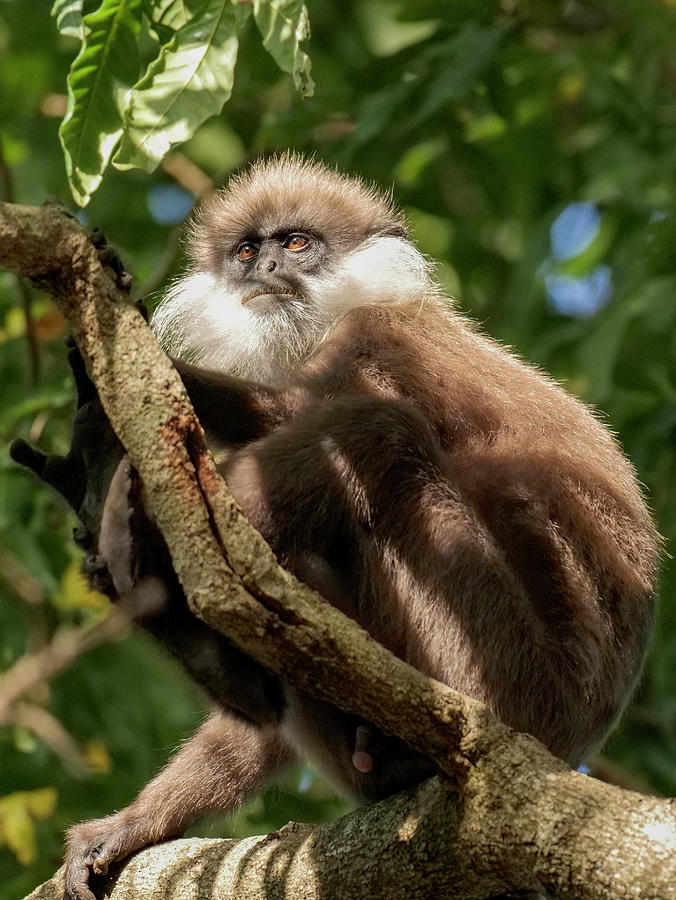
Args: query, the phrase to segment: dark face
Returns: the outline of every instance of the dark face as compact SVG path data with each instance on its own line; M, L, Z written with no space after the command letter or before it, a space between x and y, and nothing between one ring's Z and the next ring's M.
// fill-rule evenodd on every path
M281 228L268 231L262 231L242 239L231 248L224 262L224 266L234 290L240 293L242 304L253 309L283 302L285 298L305 299L309 294L310 281L321 272L326 260L326 248L322 238L308 231Z

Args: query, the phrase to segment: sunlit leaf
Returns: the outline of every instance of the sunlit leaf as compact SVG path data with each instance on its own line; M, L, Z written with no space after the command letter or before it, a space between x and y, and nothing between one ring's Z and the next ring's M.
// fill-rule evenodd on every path
M440 21L438 18L422 19L407 17L402 20L402 4L397 0L366 0L357 7L357 13L361 21L364 39L374 55L384 57L393 55L408 47L426 40L438 29Z
M300 44L310 36L310 25L306 5L300 0L253 0L254 19L263 38L263 45L275 60L282 70L292 74L296 88L303 97L311 96L314 91L314 83L311 77L311 65L308 55L300 48Z
M87 763L92 772L106 774L110 772L112 767L112 760L108 749L103 741L95 739L91 739L86 743L84 752Z
M83 4L83 0L55 0L50 14L55 18L58 30L62 35L81 38L85 37L82 18Z
M36 848L35 820L45 819L53 815L56 807L57 793L51 786L32 791L16 792L0 798L0 843L4 843L25 866L31 864L36 856Z
M206 119L219 113L231 94L238 49L238 36L250 13L250 7L241 4L233 5L230 0L209 0L185 27L180 29L169 43L163 46L159 56L149 67L145 75L130 94L123 141L113 163L119 169L137 167L152 171L172 146L186 141Z
M73 196L79 205L85 206L98 186L122 133L122 109L125 105L125 96L139 74L137 39L140 29L143 0L104 0L99 9L83 19L88 33L71 69L68 81L68 108L60 130L60 136L66 159L66 168Z

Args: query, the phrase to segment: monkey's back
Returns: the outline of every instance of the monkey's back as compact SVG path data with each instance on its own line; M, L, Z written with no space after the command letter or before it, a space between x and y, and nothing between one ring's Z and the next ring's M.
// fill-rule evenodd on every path
M348 314L339 322L282 395L287 422L252 451L266 487L266 503L253 518L287 564L395 652L426 673L488 703L504 722L537 736L557 754L576 763L601 740L619 714L640 673L652 621L658 540L633 472L611 434L581 402L453 314L431 307L361 308ZM369 777L346 771L348 780L366 783ZM302 728L321 716L316 706Z

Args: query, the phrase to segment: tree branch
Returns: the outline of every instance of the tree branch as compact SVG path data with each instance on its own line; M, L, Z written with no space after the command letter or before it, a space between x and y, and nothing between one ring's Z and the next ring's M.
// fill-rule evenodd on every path
M363 900L368 897L383 900L400 900L411 897L462 900L466 897L492 896L504 889L505 877L492 871L492 865L477 864L476 848L489 859L496 854L481 834L475 834L476 815L459 814L458 796L447 780L434 777L415 790L350 814L337 821L316 827L293 824L270 835L236 840L180 840L146 849L121 865L116 865L107 878L96 880L96 888L112 900L148 900L160 896L189 896L255 898L302 898L306 900ZM62 872L31 894L27 900L63 900ZM530 873L526 885L536 890L538 880Z
M53 205L38 209L0 203L0 265L31 278L52 293L59 309L68 321L113 426L141 477L192 611L259 662L311 694L359 714L433 758L451 782L433 780L418 789L414 819L402 818L398 826L417 830L429 812L420 799L442 789L445 810L434 823L453 822L443 852L453 857L456 876L471 869L505 889L541 885L552 897L588 900L641 895L676 900L676 810L674 802L634 795L574 773L529 736L512 733L479 704L422 675L385 650L356 625L278 566L272 551L246 521L216 471L182 383L140 316L116 287L79 224ZM346 858L339 842L351 835L334 822L336 846L319 840L312 858L327 851L341 879ZM375 809L384 812L402 800L396 798L357 815L366 821ZM278 861L273 856L266 878L273 878ZM410 870L410 860L399 852L401 867ZM465 883L461 890L476 897L475 887Z

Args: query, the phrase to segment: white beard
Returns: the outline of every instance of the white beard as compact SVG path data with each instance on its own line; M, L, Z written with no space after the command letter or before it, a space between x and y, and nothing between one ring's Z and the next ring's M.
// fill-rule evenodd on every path
M313 280L311 292L300 298L281 296L258 305L253 301L242 304L242 292L229 291L213 273L192 270L175 282L154 312L151 325L164 350L171 355L207 368L266 383L275 383L284 379L313 352L332 327L350 310L362 306L422 303L437 293L429 262L413 245L402 237L376 237L344 258L342 262L325 275Z

